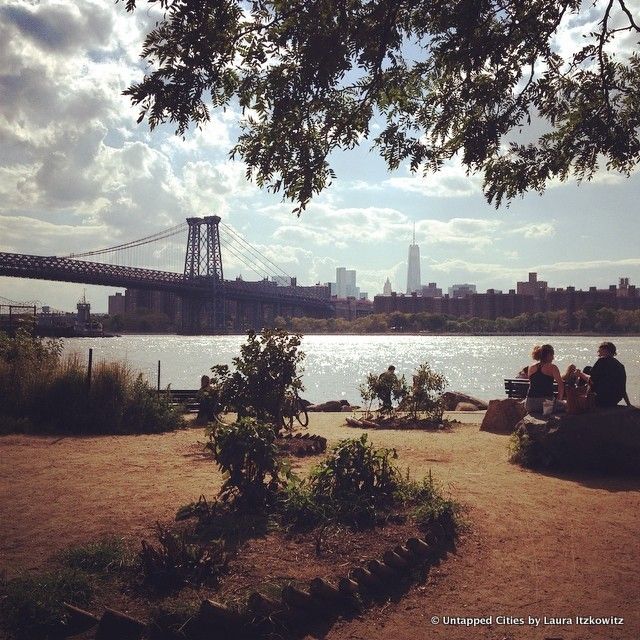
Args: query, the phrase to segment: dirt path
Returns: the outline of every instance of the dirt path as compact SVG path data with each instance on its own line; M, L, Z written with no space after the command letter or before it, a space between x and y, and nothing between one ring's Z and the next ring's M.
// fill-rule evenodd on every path
M507 437L479 432L477 425L462 425L447 433L378 431L369 435L378 446L396 446L401 467L410 466L413 476L425 475L430 469L454 497L468 505L471 528L456 552L431 572L425 584L414 587L404 599L369 612L364 618L337 623L326 635L327 640L413 640L425 638L437 640L539 640L555 638L566 640L637 640L640 636L640 543L640 480L546 476L526 471L507 463ZM16 436L0 437L0 566L11 574L20 569L38 567L56 550L114 532L138 538L149 534L156 520L171 519L177 507L202 495L213 496L221 480L211 464L198 454L202 431L193 429L169 435L63 439ZM330 441L359 434L358 430L345 428L337 414L314 414L310 431L328 436ZM571 617L573 624L531 626L501 623L497 616L549 618ZM575 625L575 616L615 616L624 618L624 625ZM442 623L446 617L493 617L492 624L472 628ZM433 616L440 617L440 624L430 623Z

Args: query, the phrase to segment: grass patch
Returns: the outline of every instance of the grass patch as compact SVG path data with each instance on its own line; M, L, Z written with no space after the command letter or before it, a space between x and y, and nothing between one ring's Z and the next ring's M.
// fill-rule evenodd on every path
M64 602L81 606L89 602L92 595L92 589L89 578L85 573L69 568L63 568L58 570L40 573L36 575L24 575L2 583L0 587L0 625L17 640L38 640L50 637L61 624Z
M59 559L62 565L70 569L74 569L91 574L96 574L130 567L134 562L134 558L122 538L110 537L78 546L71 547L61 552Z

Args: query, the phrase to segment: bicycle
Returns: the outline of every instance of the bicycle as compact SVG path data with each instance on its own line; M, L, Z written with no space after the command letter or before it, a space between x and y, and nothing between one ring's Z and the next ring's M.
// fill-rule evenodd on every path
M294 419L301 427L306 428L309 423L309 416L306 407L298 395L296 391L286 396L281 419L283 427L289 431L293 431Z

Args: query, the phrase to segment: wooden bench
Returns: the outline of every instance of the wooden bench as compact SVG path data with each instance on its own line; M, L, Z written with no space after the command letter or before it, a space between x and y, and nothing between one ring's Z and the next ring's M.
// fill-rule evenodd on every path
M170 402L173 406L179 404L184 405L187 412L197 412L201 406L198 397L199 390L195 389L174 389L170 388L168 391L160 390L159 393L169 393L170 397Z
M508 379L504 379L505 392L508 398L523 399L526 397L529 387L529 380L525 378ZM558 389L557 382L554 381L553 385L554 387L554 395L557 395Z

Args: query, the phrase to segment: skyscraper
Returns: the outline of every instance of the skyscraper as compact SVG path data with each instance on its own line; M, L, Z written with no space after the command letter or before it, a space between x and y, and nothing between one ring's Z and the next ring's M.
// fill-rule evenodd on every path
M407 287L406 292L409 294L420 291L421 287L420 260L420 254L419 247L415 242L415 223L414 221L413 237L413 241L409 248L408 256Z

